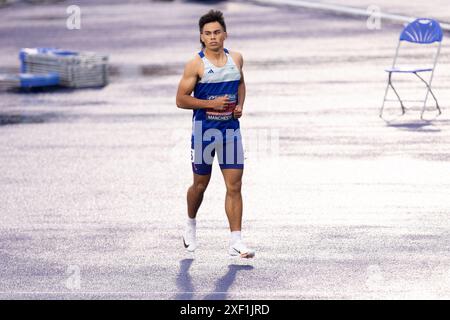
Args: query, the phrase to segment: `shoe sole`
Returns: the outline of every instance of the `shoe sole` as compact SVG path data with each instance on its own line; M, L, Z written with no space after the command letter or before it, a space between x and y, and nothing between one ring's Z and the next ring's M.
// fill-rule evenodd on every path
M235 249L232 249L235 251L229 251L230 256L235 257L239 257L245 259L250 259L255 257L255 252L242 253Z

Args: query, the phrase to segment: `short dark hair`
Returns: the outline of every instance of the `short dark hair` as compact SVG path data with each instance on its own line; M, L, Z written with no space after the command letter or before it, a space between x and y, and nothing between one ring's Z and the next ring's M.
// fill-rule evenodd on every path
M203 32L203 28L205 24L213 22L218 22L222 27L225 32L226 32L226 26L222 12L218 10L210 10L209 12L202 16L199 20L199 29L201 34ZM200 39L200 41L204 49L205 45L201 40L201 37Z

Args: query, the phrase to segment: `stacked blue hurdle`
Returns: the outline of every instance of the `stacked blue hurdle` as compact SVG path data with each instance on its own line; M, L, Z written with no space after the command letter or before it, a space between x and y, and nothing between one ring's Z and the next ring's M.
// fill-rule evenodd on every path
M24 74L44 75L57 74L59 78L59 85L66 87L75 88L100 87L105 86L108 82L108 56L90 52L80 52L56 49L52 48L26 48L21 50L19 56L21 63L21 72ZM45 79L40 79L44 85L47 83Z
M20 62L20 74L0 74L0 89L23 88L33 88L55 86L59 86L71 88L79 88L102 87L108 84L108 56L90 52L80 52L56 49L57 48L25 48L20 50L19 56Z

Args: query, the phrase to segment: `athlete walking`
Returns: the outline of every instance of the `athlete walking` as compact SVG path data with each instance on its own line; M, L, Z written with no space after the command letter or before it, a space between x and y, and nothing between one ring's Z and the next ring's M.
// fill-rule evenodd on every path
M216 153L223 176L226 187L225 209L229 223L231 235L229 255L245 258L254 258L255 251L247 247L242 240L241 236L242 218L242 199L241 190L243 170L244 166L242 140L240 132L239 119L242 115L246 91L242 69L243 65L243 59L241 53L230 51L224 48L224 42L227 37L226 26L222 12L211 10L199 19L200 39L203 48L195 57L186 64L177 92L176 103L179 108L193 110L193 118L191 144L191 156L193 175L193 183L189 188L187 194L187 208L188 216L186 228L183 237L184 247L192 253L197 248L196 231L196 216L211 177L212 163Z

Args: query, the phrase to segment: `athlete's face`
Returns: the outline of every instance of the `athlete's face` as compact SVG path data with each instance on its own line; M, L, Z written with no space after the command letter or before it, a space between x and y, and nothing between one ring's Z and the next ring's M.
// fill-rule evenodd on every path
M220 50L223 46L224 41L227 37L227 33L224 31L222 26L217 22L212 22L204 25L203 30L200 36L207 49L212 50Z

